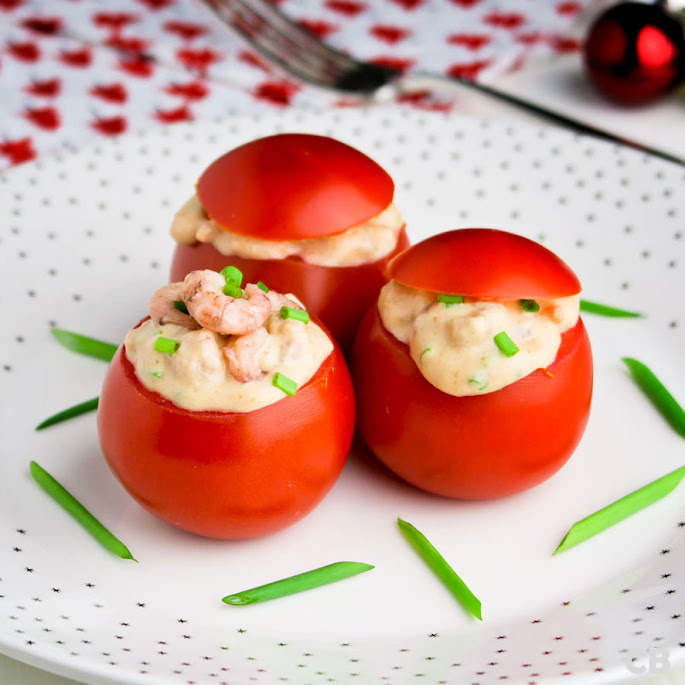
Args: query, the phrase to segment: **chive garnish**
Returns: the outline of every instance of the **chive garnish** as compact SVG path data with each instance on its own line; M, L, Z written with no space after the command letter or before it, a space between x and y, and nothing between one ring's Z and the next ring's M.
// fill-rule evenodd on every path
M49 417L36 426L35 430L37 431L80 415L96 410L98 406L99 398L97 397L68 408Z
M74 518L94 537L105 547L123 559L137 561L132 555L128 548L99 521L68 491L52 476L34 461L30 461L30 468L31 474L38 485L64 509Z
M52 328L51 333L61 345L77 353L97 358L106 361L110 361L117 349L117 345L107 342L61 329L56 328Z
M327 584L339 581L366 571L372 570L374 566L359 562L336 562L329 565L295 575L263 585L226 596L221 600L225 603L236 606L266 601L298 593Z
M283 319L293 319L304 323L308 323L310 319L309 313L307 311L303 310L293 307L286 306L282 306L280 310L280 314Z
M580 301L580 310L584 312L591 313L614 318L637 318L645 316L642 313L626 310L603 304L582 299Z
M599 533L659 500L671 492L680 482L685 474L685 465L651 482L577 522L571 527L559 545L555 550L554 554L570 548Z
M188 308L187 307L185 303L181 300L175 300L173 303L174 308L179 311L185 314L189 314Z
M506 357L511 357L520 351L518 347L508 335L506 332L503 331L494 336L494 341L498 348Z
M422 360L425 354L429 353L433 350L432 349L431 347L427 347L423 349L419 357L419 362L422 362Z
M243 274L236 266L230 265L222 269L220 273L224 276L227 284L232 284L238 286L242 286Z
M464 296L462 295L449 294L445 293L440 293L437 297L437 301L444 304L448 307L452 305L464 303Z
M428 539L410 523L398 518L397 523L405 536L424 560L463 607L478 619L482 620L481 602L475 596L468 587Z
M260 280L260 281L257 282L257 285L263 292L268 293L270 289L269 290L268 286Z
M243 296L243 291L239 286L232 283L227 283L223 288L223 293L228 296L232 297L236 299L241 299Z
M519 301L522 311L529 313L534 313L539 311L540 307L539 303L535 300L531 299L522 299Z
M272 383L273 385L281 390L286 394L293 397L296 393L297 387L297 383L288 377L284 375L277 371L274 375Z
M159 336L155 341L154 349L159 352L170 354L174 354L178 349L181 343L177 340L173 339L162 336Z
M664 417L681 436L685 437L685 411L652 371L645 364L633 358L625 357L621 360L626 364L633 378Z

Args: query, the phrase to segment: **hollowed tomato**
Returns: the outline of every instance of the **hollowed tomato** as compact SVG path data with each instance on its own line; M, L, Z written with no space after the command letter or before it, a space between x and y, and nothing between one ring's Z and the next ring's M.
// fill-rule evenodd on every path
M307 263L296 257L289 257L279 260L258 260L222 255L210 244L177 245L172 264L171 280L182 280L187 273L200 267L219 271L229 264L234 265L243 272L245 282L255 282L262 278L269 287L281 292L295 294L305 305L310 312L317 315L324 323L345 352L351 350L354 334L361 318L370 305L375 302L381 287L388 281L383 272L389 260L398 254L410 244L403 228L397 246L391 254L377 261L352 267L321 266Z
M212 163L201 176L197 185L197 195L206 212L221 228L258 239L276 241L304 240L335 235L378 215L392 203L395 186L391 178L378 164L356 149L328 137L305 134L281 134L252 141L229 152ZM228 263L236 265L252 283L261 278L269 286L281 292L293 293L304 302L309 311L319 316L345 351L350 348L356 326L386 280L384 273L387 262L410 244L402 227L395 249L383 258L356 266L322 266L309 263L293 256L282 259L248 259L222 254L209 243L179 244L174 252L170 276L172 281L180 281L192 269L207 268L219 271Z
M372 452L399 477L426 491L453 498L484 499L508 495L530 488L551 476L568 460L581 438L589 416L592 391L592 358L589 340L581 319L564 334L554 363L494 392L460 398L438 390L422 376L407 347L384 328L376 306L369 309L359 328L353 349L353 374L357 399L358 428ZM433 238L411 248L389 265L390 275L413 287L476 297L500 297L553 298L577 294L581 286L569 268L546 248L513 234L481 229L464 229ZM455 264L466 264L463 274Z
M135 500L154 515L182 529L208 537L223 539L251 538L284 529L309 513L332 487L346 462L354 428L354 396L349 373L341 352L337 345L315 374L295 395L247 413L185 410L142 385L121 346L110 364L101 394L98 415L98 428L102 451L112 471Z

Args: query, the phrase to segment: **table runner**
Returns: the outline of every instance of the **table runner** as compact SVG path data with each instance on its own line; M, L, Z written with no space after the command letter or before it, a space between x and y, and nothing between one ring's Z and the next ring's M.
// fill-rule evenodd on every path
M61 148L80 146L100 137L109 137L149 127L205 118L294 107L309 108L350 106L352 99L308 85L280 73L193 0L0 0L0 171ZM281 0L278 4L282 11L333 45L362 58L412 71L427 71L485 80L499 73L521 68L531 61L579 49L578 18L592 5L590 0ZM403 98L404 106L449 110L455 107L454 95L417 93Z

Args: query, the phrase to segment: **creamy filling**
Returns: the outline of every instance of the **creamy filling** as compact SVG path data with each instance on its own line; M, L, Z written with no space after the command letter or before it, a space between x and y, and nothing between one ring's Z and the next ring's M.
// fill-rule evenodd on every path
M273 310L261 327L243 336L224 335L204 328L193 328L175 323L156 323L151 319L127 333L125 340L125 352L140 382L148 389L158 393L180 407L194 411L248 412L258 409L283 399L286 395L283 390L273 385L274 376L277 372L296 382L299 389L309 381L334 348L331 341L321 328L312 321L306 323L293 319L282 319L280 307ZM255 367L259 378L246 382L238 380L229 367L229 357L239 343L246 343L247 351L246 358L248 366ZM156 351L155 344L160 336L179 341L178 349L172 354Z
M398 340L408 345L411 356L425 379L443 392L456 396L468 396L494 392L554 362L560 345L562 333L575 325L579 315L579 296L537 301L539 312L525 312L519 300L505 300L466 298L459 304L446 304L438 301L438 293L410 288L392 280L381 291L378 303L379 314L384 327ZM494 338L503 332L518 346L518 352L509 357L498 346Z
M353 266L378 260L391 253L396 247L399 234L404 224L398 209L392 204L378 215L339 234L312 239L281 241L265 240L228 231L209 218L196 196L192 196L177 213L172 223L171 235L180 244L211 243L222 255L253 259L282 259L294 255L307 263L325 266Z

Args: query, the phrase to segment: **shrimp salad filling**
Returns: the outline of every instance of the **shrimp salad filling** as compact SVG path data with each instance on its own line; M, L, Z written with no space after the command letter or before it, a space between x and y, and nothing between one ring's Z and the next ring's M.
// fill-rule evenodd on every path
M233 296L224 294L226 276L207 270L189 272L184 281L164 286L150 300L150 319L128 332L123 346L141 384L185 409L195 411L249 412L285 398L284 391L274 384L274 376L286 377L301 387L312 377L334 348L327 334L306 316L292 317L288 312L304 312L302 304L292 295L284 295L249 284ZM159 345L160 340L169 339L174 345Z
M494 392L528 375L537 369L547 367L555 360L561 341L561 334L575 325L579 315L579 295L551 300L505 300L464 297L448 298L440 297L438 293L411 288L392 280L382 288L377 307L383 326L396 338L409 346L411 357L426 380L441 391L456 396L468 396ZM498 344L503 334L513 343L513 348Z
M404 223L398 209L392 204L378 215L339 234L317 238L283 241L271 241L234 233L220 226L209 217L196 196L192 196L177 213L171 227L172 237L180 244L210 243L223 255L259 260L282 259L292 256L301 258L304 262L324 266L353 266L378 260L390 254L396 247L399 235Z

